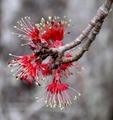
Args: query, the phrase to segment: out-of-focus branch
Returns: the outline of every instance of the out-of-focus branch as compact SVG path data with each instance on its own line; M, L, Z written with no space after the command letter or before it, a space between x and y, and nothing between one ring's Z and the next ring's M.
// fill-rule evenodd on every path
M78 38L76 39L70 43L67 44L59 48L58 48L61 53L63 52L64 54L64 52L73 48L80 44L81 44L81 42L85 39L87 40L83 47L81 49L76 55L69 59L63 58L63 63L65 63L79 60L86 51L88 51L88 49L93 41L95 40L96 36L99 32L103 23L104 20L108 14L111 8L113 1L113 0L106 0L104 4L101 6L97 12L97 13L86 28L83 31L80 35L81 36L76 37Z

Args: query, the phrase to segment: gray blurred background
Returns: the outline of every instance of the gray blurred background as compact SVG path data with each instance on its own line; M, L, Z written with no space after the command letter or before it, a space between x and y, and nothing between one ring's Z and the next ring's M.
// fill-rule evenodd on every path
M13 27L20 18L26 16L30 16L35 22L39 21L41 17L54 16L63 16L65 15L72 19L72 27L68 30L70 30L71 34L66 36L65 41L68 42L74 39L80 34L81 30L85 28L90 20L95 14L98 8L105 0L0 0L0 120L113 120L113 10L109 15L109 16L106 20L100 33L88 52L82 58L79 62L84 68L82 71L81 76L77 79L73 80L73 85L83 94L77 102L67 109L63 111L53 111L48 108L44 107L44 105L40 102L37 103L34 98L37 94L38 90L35 86L30 87L18 81L17 82L8 69L7 64L10 59L9 52L18 55L23 55L32 52L26 47L20 47L20 45L23 41L18 39L10 33L13 31Z

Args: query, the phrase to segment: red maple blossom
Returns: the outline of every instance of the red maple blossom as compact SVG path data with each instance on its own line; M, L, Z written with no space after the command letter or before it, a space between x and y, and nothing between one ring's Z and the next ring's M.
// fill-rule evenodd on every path
M62 46L63 46L63 41L65 34L66 29L69 24L69 22L65 19L66 18L62 19L58 17L49 17L47 21L43 18L42 18L40 23L38 24L33 24L29 16L24 18L21 19L21 20L17 22L18 26L13 27L16 28L18 31L19 32L15 33L18 37L26 39L30 42L26 43L28 44L33 52L32 54L21 56L14 56L15 58L9 63L9 67L13 70L10 70L13 72L17 79L28 82L30 84L34 83L33 82L33 81L39 84L48 76L53 76L53 80L52 78L50 85L46 85L47 98L45 98L47 102L46 103L51 107L59 107L62 109L66 106L70 104L71 104L71 98L68 92L70 89L69 85L66 83L62 82L63 77L64 78L68 78L72 73L69 69L70 67L75 66L73 62L69 63L63 63L56 68L54 69L52 69L52 63L53 61L45 55L44 57L44 49L52 48L56 48ZM68 58L72 57L71 53L68 53L64 56ZM43 61L45 58L49 60L45 63ZM80 94L78 92L74 92L76 93L75 97L77 95L79 96Z

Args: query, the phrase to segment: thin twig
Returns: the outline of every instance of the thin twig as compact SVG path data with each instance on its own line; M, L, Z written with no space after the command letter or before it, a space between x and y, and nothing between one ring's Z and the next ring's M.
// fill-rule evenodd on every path
M79 60L86 51L88 51L89 48L92 42L95 40L96 36L99 32L101 28L102 24L102 22L98 22L91 32L90 33L87 38L87 40L83 47L82 47L76 55L71 58L66 59L66 58L63 59L63 63L67 63Z
M60 49L57 51L64 52L73 48L80 44L85 38L87 38L86 45L85 43L82 49L81 47L81 49L76 55L69 59L63 58L63 63L65 63L79 60L86 51L87 51L91 44L95 39L100 30L104 20L108 14L111 8L113 1L113 0L106 0L104 4L101 6L97 12L97 13L91 21L90 23L85 29L80 36L76 37L78 38L76 39L70 43L67 44L57 49Z

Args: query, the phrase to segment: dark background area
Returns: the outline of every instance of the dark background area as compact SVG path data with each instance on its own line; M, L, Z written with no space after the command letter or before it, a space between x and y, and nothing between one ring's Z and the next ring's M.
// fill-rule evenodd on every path
M81 90L82 95L78 101L67 109L63 111L56 111L54 112L48 108L44 107L43 103L37 103L34 98L38 93L38 89L34 86L30 87L16 80L15 79L10 72L7 66L7 62L12 58L8 55L10 52L17 55L23 55L30 52L28 47L21 47L20 45L23 41L18 39L10 33L13 31L13 27L20 18L26 16L30 16L37 23L42 17L53 16L66 16L72 19L72 25L69 29L71 34L66 36L65 42L70 42L80 34L81 30L85 28L90 20L95 14L98 8L105 0L0 0L0 120L113 120L113 10L109 15L105 22L101 31L96 40L92 45L88 52L81 58L79 62L84 68L81 73L81 77L78 79L72 78L73 84L80 92Z

